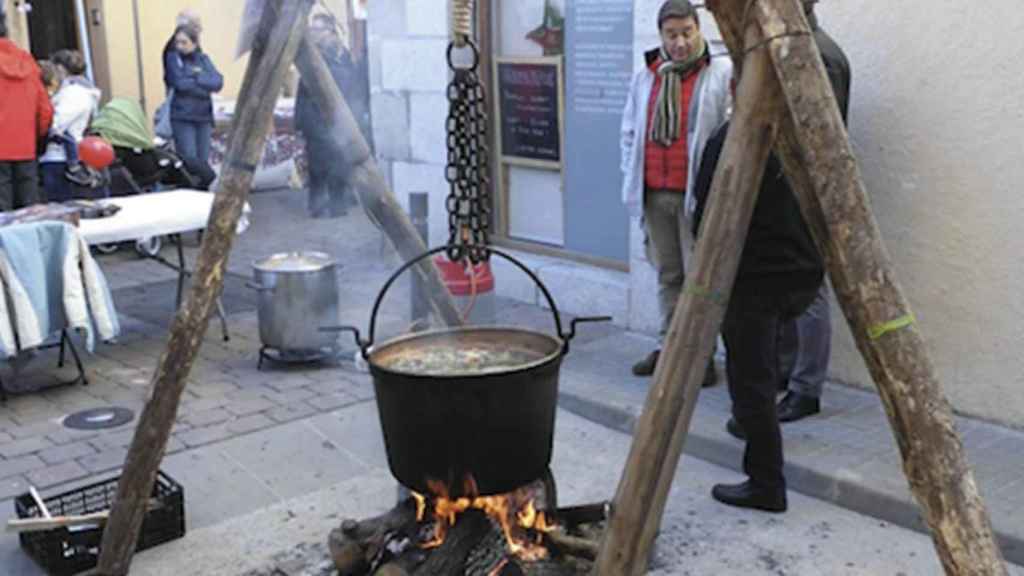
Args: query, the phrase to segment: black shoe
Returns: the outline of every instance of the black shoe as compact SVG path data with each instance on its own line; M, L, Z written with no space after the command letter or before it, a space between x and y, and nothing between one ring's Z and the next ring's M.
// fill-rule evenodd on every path
M778 404L777 408L778 414L778 419L780 423L794 422L820 412L820 399L804 395L796 392L789 391Z
M702 383L702 388L709 388L715 386L717 382L717 374L715 368L714 362L713 360L708 363L704 376Z
M745 432L742 426L734 418L730 418L726 424L726 429L729 434L736 438L740 440L746 440Z
M720 502L732 506L743 508L747 508L779 513L787 511L788 506L785 490L768 490L756 487L748 481L738 484L731 485L723 484L717 484L712 489L712 497Z
M632 373L637 376L649 376L654 373L660 354L660 349L657 349L652 352L644 359L633 365L632 369Z

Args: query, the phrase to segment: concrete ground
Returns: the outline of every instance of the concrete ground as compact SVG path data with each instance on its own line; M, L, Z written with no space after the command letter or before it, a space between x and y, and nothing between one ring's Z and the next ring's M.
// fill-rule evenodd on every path
M214 322L190 376L163 469L185 486L189 536L139 556L136 573L185 573L203 553L229 567L194 573L229 575L301 541L321 541L342 516L365 517L391 505L394 487L386 471L370 379L351 359L354 346L344 337L345 358L323 364L255 370L259 340L254 295L243 286L253 260L283 250L316 249L336 256L341 264L340 322L366 327L373 298L398 263L379 233L359 214L328 220L305 219L300 192L283 191L254 195L253 227L237 239L224 294L232 340L224 343ZM877 396L837 385L827 387L822 415L784 427L792 511L781 517L731 510L709 500L710 483L735 480L742 446L723 431L730 403L723 385L702 392L685 450L693 457L682 461L659 545L658 573L672 574L932 574L940 572L900 470L898 456ZM15 377L7 367L0 374L18 393L0 408L0 509L13 510L12 498L35 484L46 497L117 474L133 432L134 422L102 432L76 432L61 425L66 414L110 404L140 411L173 314L174 274L125 250L100 258L126 331L116 344L101 345L86 360L90 386L50 387L58 378L70 379L73 371L55 369L55 353L43 353ZM614 493L635 419L642 409L650 379L633 378L628 367L652 347L653 339L610 325L583 325L562 366L555 468L563 503L608 499ZM957 423L1008 559L1024 563L1024 518L1017 512L1024 501L1024 433L962 418ZM550 312L508 298L496 298L497 322L551 331ZM382 305L381 339L404 332L409 322L407 288L401 281ZM0 575L31 576L42 573L19 549L16 537L0 536ZM186 238L186 253L194 259L196 239Z

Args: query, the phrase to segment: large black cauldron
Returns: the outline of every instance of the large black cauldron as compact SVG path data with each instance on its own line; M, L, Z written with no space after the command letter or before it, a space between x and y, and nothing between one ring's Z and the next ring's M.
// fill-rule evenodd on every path
M377 298L371 316L369 341L361 340L358 329L348 326L333 329L353 332L369 365L374 384L390 469L400 483L422 494L437 492L427 481L440 482L451 496L461 496L472 490L466 479L472 478L477 492L482 495L506 493L544 476L551 459L560 363L579 322L610 320L610 317L573 319L568 333L563 333L558 310L548 290L530 270L508 254L489 248L489 252L504 257L526 273L538 284L552 311L558 337L516 328L492 327L457 328L406 335L373 347L377 311L383 297L397 276L419 260L446 249L441 246L402 265L385 284ZM409 360L469 348L514 356L515 364L453 374L419 372Z

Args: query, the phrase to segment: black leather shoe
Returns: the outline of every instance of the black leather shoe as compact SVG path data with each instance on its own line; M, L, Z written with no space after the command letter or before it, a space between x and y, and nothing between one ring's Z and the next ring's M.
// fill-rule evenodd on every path
M713 360L708 363L704 376L702 383L702 388L709 388L715 386L717 382L717 374L715 368L714 362Z
M632 369L632 373L637 376L649 376L654 373L660 354L660 349L657 349L652 352L644 359L633 365Z
M789 391L777 405L778 416L779 423L793 422L818 413L820 412L820 399Z
M712 497L720 502L731 506L754 509L778 513L785 512L788 507L785 490L767 490L756 487L748 481L738 484L731 485L723 484L717 484L712 489Z
M734 418L730 418L727 422L726 427L727 432L734 437L740 440L746 440L745 432L742 426Z

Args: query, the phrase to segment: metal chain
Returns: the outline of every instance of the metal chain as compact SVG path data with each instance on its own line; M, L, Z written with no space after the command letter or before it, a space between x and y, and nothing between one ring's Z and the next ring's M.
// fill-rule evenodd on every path
M479 52L471 41L466 44L472 50L473 64L467 68L456 67L452 61L453 44L449 46L448 61L454 76L448 87L449 114L447 120L447 146L448 158L446 178L451 186L446 205L449 216L449 239L447 253L450 260L459 261L467 257L474 265L488 259L489 228L491 216L488 170L487 123L487 111L484 91L476 71L479 61Z

